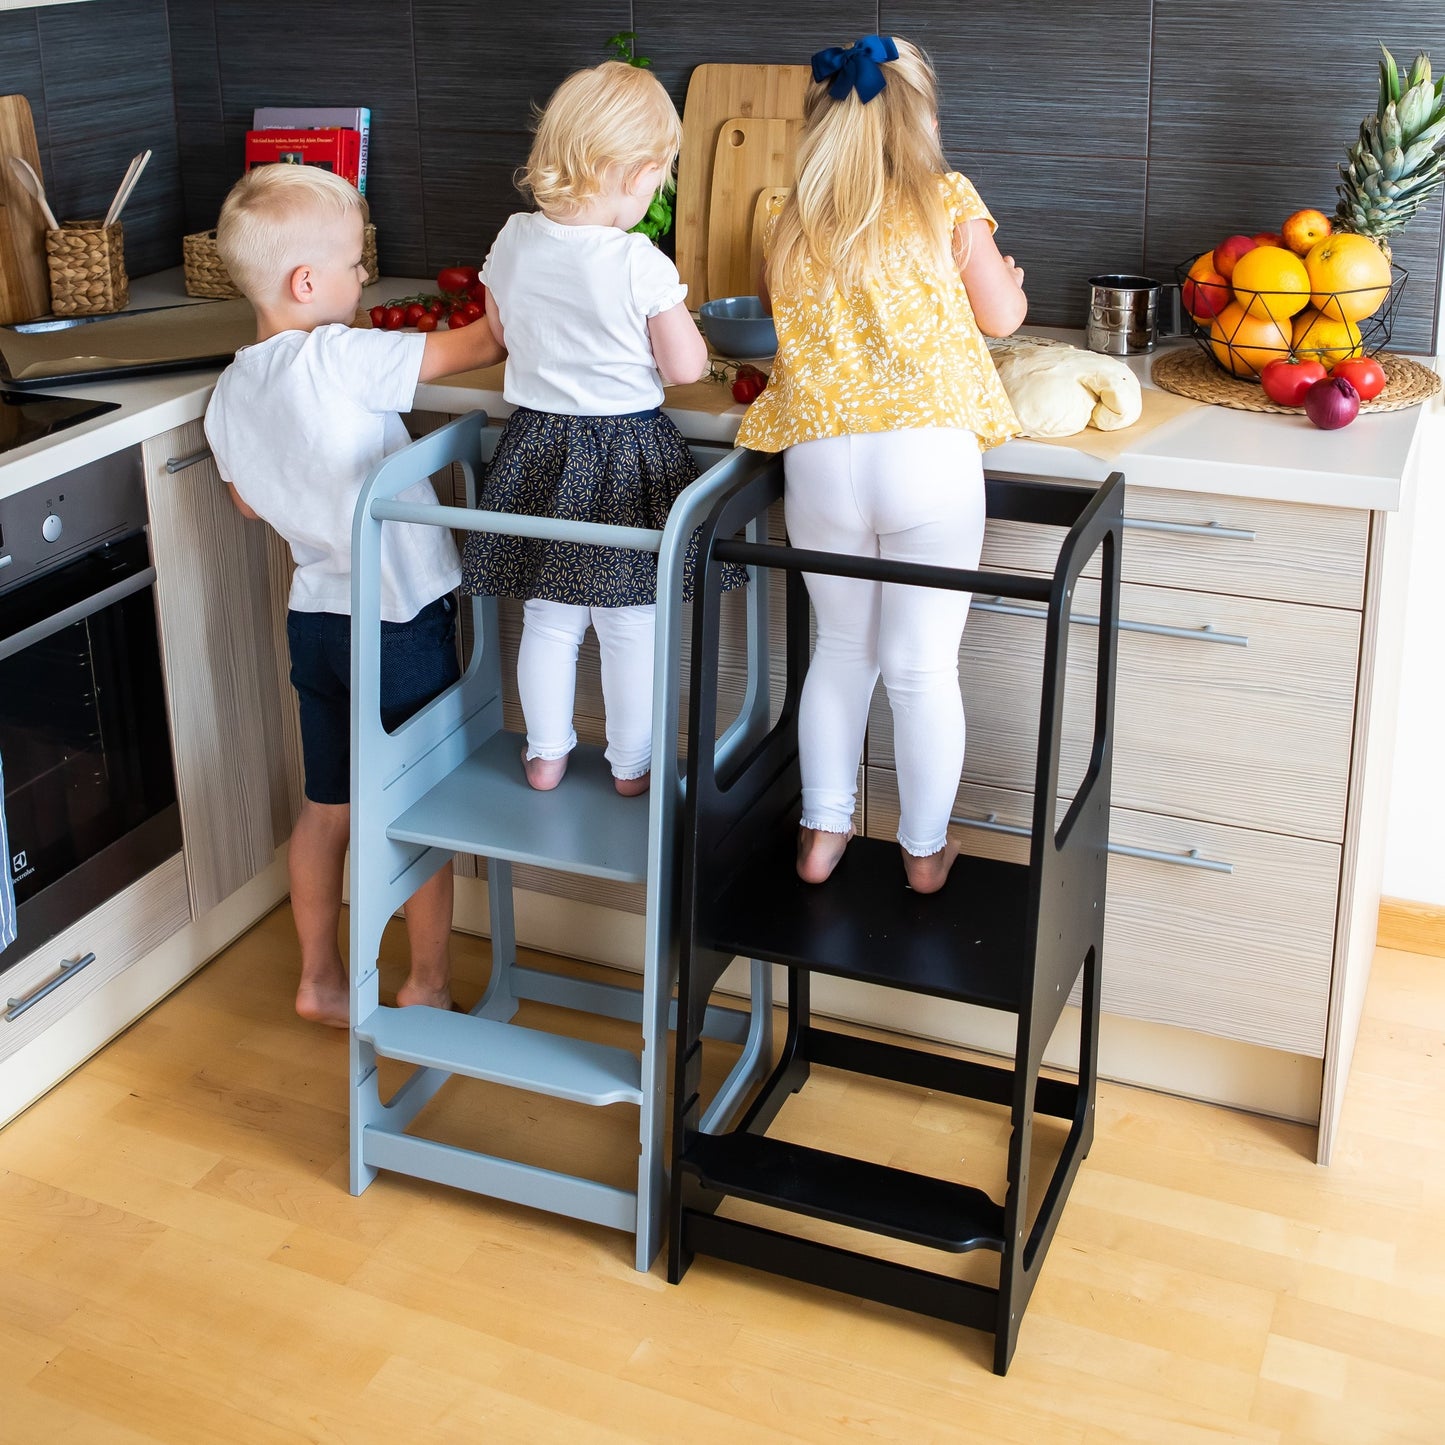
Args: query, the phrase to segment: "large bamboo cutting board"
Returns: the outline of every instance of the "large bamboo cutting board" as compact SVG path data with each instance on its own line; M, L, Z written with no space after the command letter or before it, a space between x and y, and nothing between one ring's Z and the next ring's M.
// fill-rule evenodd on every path
M797 133L801 122L781 119L733 117L720 127L715 153L707 229L707 285L709 298L758 294L758 277L752 262L752 239L755 215L761 194L790 186L794 178Z
M707 298L708 214L712 191L712 173L719 132L727 119L756 117L801 120L811 69L805 65L754 65L706 64L696 67L691 77L684 109L684 139L679 161L676 212L676 256L681 279L689 286L688 305L695 307Z
M45 224L37 204L21 186L10 165L9 156L20 155L41 175L38 145L29 102L24 95L0 95L0 324L29 320L48 314L50 307L50 287L44 248Z

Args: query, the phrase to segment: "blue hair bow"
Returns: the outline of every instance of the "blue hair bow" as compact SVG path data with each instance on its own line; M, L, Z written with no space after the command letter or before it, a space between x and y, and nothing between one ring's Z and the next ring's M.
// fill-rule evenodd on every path
M863 37L851 48L829 47L814 54L811 59L813 79L820 83L833 77L828 93L836 100L844 100L850 90L856 90L861 102L866 104L885 88L886 80L880 64L900 58L893 37L874 34Z

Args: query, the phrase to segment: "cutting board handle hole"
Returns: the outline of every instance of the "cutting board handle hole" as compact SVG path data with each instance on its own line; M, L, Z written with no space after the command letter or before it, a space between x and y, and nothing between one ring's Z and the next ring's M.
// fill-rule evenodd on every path
M728 138L729 144L735 148L744 144L746 137L744 132L738 128L734 128L729 134Z

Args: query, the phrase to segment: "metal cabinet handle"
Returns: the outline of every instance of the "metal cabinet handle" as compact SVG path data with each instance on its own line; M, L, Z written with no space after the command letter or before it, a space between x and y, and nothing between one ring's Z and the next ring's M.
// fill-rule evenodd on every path
M96 959L95 952L89 952L81 958L73 960L62 960L60 973L22 998L9 998L3 1018L7 1022L12 1022Z
M211 458L213 454L209 446L204 446L198 450L180 458L169 458L165 464L165 471L169 474L175 474Z
M1216 521L1202 524L1130 518L1125 516L1122 524L1125 529L1159 532L1164 533L1211 537L1252 542L1256 540L1256 533L1252 530L1227 527Z
M1248 647L1248 636L1217 632L1211 623L1197 628L1185 628L1127 620L1120 620L1119 630L1241 647ZM1007 602L999 596L975 600L972 604L972 610L1043 620L1047 618L1047 609ZM1099 626L1098 616L1071 614L1071 622L1082 625Z
M1186 853L1179 854L1118 844L1111 842L1107 850L1111 855L1122 856L1213 872L1232 874L1234 865L1226 861L1202 857L1198 848L1189 849ZM959 816L949 817L950 824L975 830L1025 838L1032 837L1031 827L999 822L996 813L991 812L982 819Z

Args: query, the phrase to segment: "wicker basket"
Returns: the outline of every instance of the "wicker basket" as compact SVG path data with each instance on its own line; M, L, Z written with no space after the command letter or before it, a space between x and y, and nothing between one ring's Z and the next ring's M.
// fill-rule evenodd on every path
M98 221L65 222L59 230L46 230L45 243L51 286L51 309L56 316L103 314L122 310L128 303L128 277L124 266L123 227L118 221L107 227Z
M232 281L216 250L216 231L212 230L186 235L183 239L183 264L185 289L188 295L217 299L237 298L242 294ZM374 283L379 277L375 226L368 222L364 227L362 260L366 268L367 284Z

